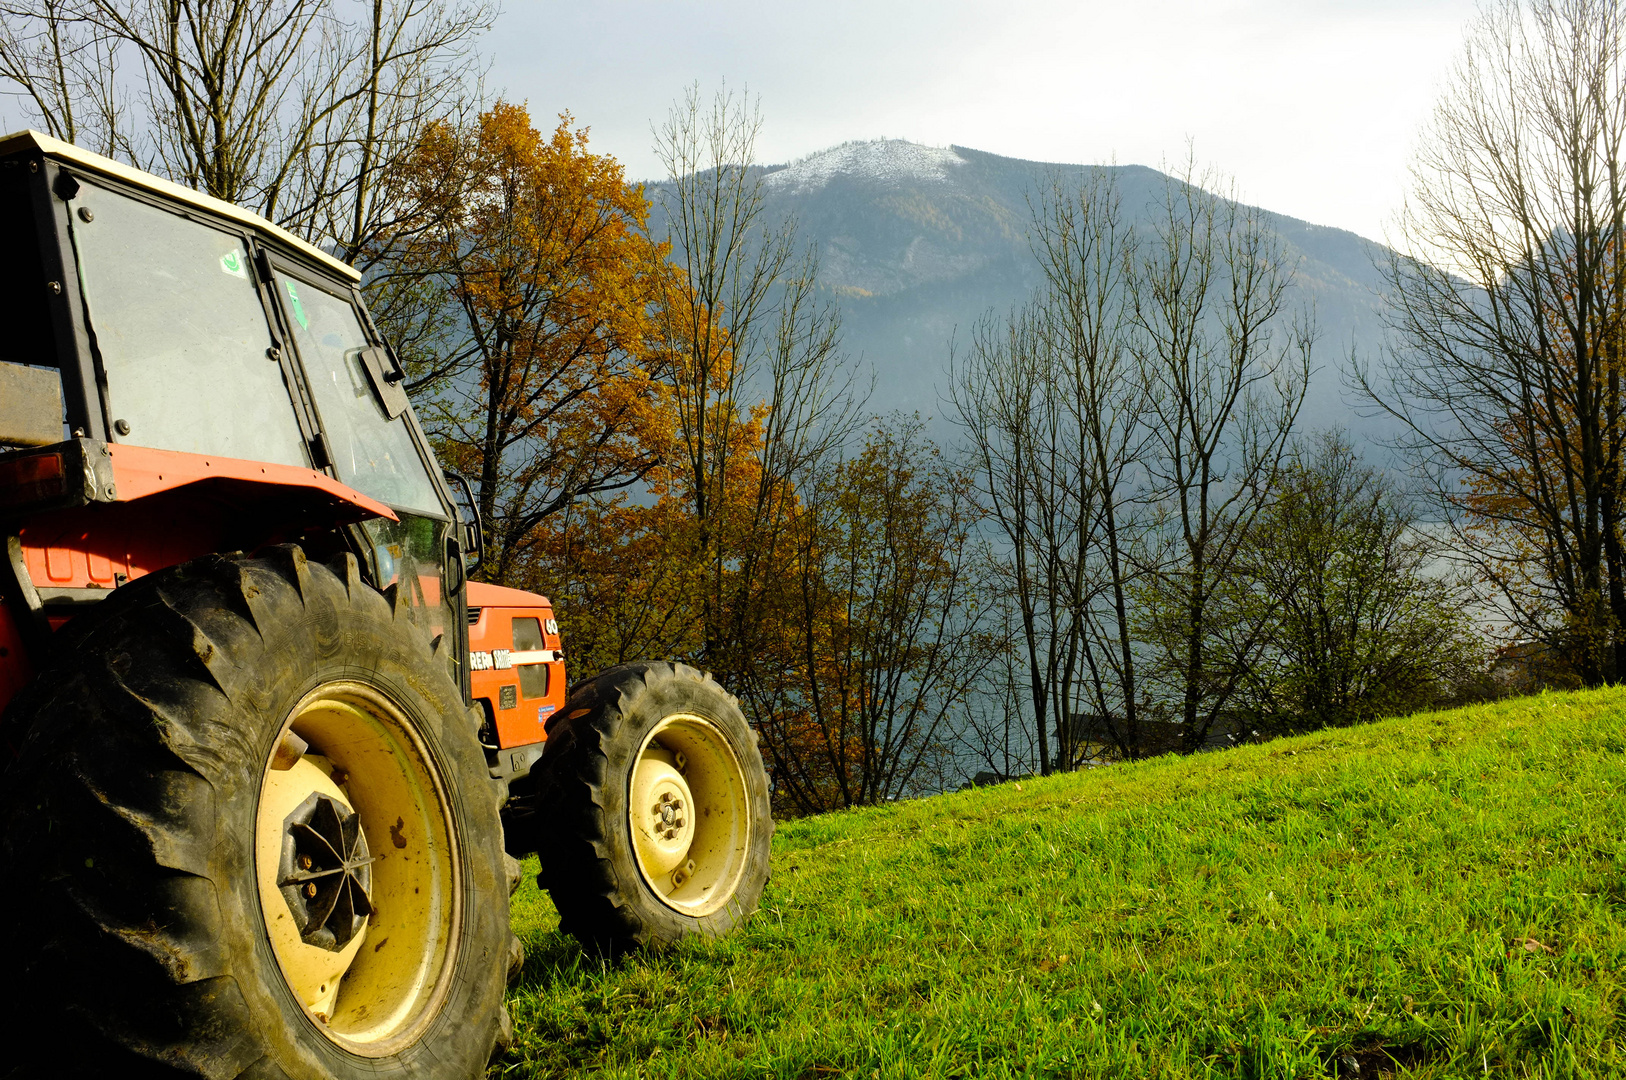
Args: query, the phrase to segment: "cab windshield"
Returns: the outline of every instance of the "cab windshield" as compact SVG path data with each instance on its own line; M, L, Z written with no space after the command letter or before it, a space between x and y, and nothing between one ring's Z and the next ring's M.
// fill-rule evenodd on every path
M277 284L339 477L347 485L393 507L440 515L445 514L409 432L405 413L390 420L374 392L360 354L370 344L352 302L314 284L278 273Z
M360 355L371 343L349 294L279 272L263 293L245 234L88 182L81 183L69 220L91 332L106 383L107 422L121 441L144 447L308 467L313 464L305 434L319 426L340 481L396 509L444 517L446 512L403 414L390 419L375 393ZM302 429L292 366L280 359L266 308L274 287L317 412Z

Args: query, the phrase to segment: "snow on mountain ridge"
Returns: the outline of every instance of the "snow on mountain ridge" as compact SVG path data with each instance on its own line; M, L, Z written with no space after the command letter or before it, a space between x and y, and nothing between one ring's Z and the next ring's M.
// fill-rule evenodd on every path
M908 181L947 181L949 169L967 163L951 149L930 147L898 139L846 143L811 155L766 175L762 183L771 190L794 193L804 193L822 188L838 175L852 176L889 186Z

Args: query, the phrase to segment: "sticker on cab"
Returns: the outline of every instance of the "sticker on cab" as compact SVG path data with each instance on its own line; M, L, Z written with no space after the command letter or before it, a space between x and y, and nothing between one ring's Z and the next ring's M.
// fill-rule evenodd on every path
M220 265L224 272L239 278L247 280L246 263L244 255L239 249L234 248L221 257Z
M302 328L309 329L309 321L300 301L295 283L288 279L285 283L286 290L294 316Z

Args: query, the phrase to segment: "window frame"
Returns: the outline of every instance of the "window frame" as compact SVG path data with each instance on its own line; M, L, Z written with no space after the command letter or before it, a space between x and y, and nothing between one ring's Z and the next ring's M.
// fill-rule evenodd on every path
M262 248L265 252L266 290L276 317L276 335L282 342L283 356L291 358L300 371L301 385L329 460L325 464L325 471L341 483L349 483L339 473L327 450L326 432L310 383L307 364L299 348L285 300L276 286L276 276L280 274L310 287L319 289L347 301L356 317L369 346L387 348L366 310L366 306L358 288L289 260L278 250ZM423 509L389 505L399 513L438 518L449 522L457 520L451 489L440 474L440 468L409 399L408 407L402 412L411 443L441 507L438 516Z

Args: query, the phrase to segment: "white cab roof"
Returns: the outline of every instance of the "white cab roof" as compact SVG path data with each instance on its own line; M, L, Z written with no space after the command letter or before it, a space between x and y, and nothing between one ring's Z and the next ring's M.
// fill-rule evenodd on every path
M94 173L146 190L167 200L193 207L240 224L298 250L302 254L349 281L359 281L360 273L352 267L254 213L203 193L182 186L35 131L27 130L0 138L0 157L34 149L46 156Z

